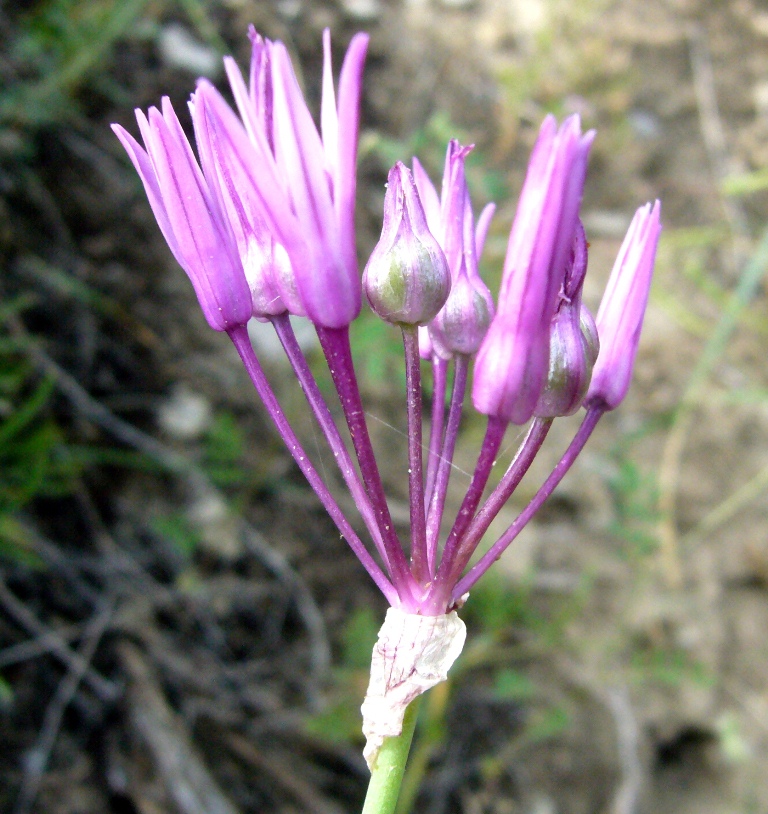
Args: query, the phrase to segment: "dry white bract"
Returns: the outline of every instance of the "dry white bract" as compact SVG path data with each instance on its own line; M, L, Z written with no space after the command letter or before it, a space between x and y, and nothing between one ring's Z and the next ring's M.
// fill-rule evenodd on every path
M367 740L363 754L372 771L384 739L401 734L404 714L408 704L425 691L446 679L448 671L462 650L466 636L465 625L455 612L433 617L410 614L394 608L389 608L373 649L370 682L361 710L363 715L363 732Z

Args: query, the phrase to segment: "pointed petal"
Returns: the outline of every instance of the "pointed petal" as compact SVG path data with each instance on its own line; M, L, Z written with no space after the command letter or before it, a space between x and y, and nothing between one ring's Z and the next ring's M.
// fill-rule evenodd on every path
M301 226L311 263L300 266L294 263L298 290L307 313L313 321L329 327L341 327L348 324L359 312L361 301L361 282L354 257L354 237L353 210L345 211L343 219L348 237L347 245L342 245L341 234L345 232L338 220L331 194L331 180L325 172L322 143L302 96L285 48L281 43L275 43L273 54L275 147L277 164L287 180L292 207ZM354 195L354 179L345 191Z
M299 220L308 231L307 242L324 245L328 236L335 236L337 229L333 215L333 207L329 187L329 181L324 170L324 156L321 141L303 98L286 50L282 43L275 43L272 66L275 92L275 147L277 163L280 171L285 174L291 194L293 207Z
M178 263L182 263L175 236L168 217L151 160L146 152L126 130L115 123L112 128L126 150L141 179L151 207L163 235ZM145 116L141 110L136 111L137 118Z
M327 27L323 33L323 68L321 106L321 128L322 140L325 154L331 176L336 180L339 157L338 148L339 126L333 79L330 31Z
M504 266L496 316L476 359L473 400L478 411L491 415L500 415L516 423L523 423L530 418L545 382L549 364L550 327L564 275L568 255L563 247L570 251L581 197L587 158L593 135L581 136L579 117L571 117L558 129L555 117L547 116L544 121L532 154L510 235ZM507 373L499 375L507 364Z
M423 166L417 158L413 157L412 163L414 180L416 184L425 212L430 231L440 243L444 246L440 213L440 199L435 188Z
M369 37L365 34L356 34L351 40L342 65L339 81L338 106L338 158L335 164L334 193L334 205L339 226L341 246L344 262L350 274L357 275L354 214L355 206L357 153L363 68L367 52Z
M250 96L241 72L235 60L227 55L224 59L225 69L236 105L241 118L251 140L257 143L262 136L261 128L256 115L256 110L251 101Z
M477 221L475 232L475 247L476 255L479 259L482 254L489 229L491 221L495 213L496 209L495 203L489 203L482 211Z

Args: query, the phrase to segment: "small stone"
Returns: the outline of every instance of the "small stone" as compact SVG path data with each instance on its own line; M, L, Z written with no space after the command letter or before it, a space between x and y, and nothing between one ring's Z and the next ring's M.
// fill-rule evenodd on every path
M301 0L281 0L277 5L278 14L285 19L290 20L296 20L300 15L303 9L303 6Z
M652 111L640 109L635 109L628 112L627 117L628 122L636 137L642 140L653 140L659 138L662 134L662 127L659 119Z
M210 424L212 417L212 408L207 398L198 393L194 393L186 385L182 384L174 388L170 396L159 408L157 418L158 424L163 431L173 438L182 441L194 440L200 437Z
M768 117L768 81L762 81L755 84L753 88L753 102L757 115L764 118Z
M271 324L260 322L256 320L251 320L248 325L249 335L259 358L269 364L288 364L287 358L275 331ZM306 353L318 346L317 335L313 325L308 319L300 317L290 317L291 324L301 349Z
M181 25L172 23L162 27L159 35L158 46L162 60L169 66L187 71L193 75L214 78L221 72L221 61L220 56L215 49L197 40Z
M362 22L368 22L376 20L381 16L382 10L382 6L380 0L342 0L342 7L347 16L354 20Z
M589 237L597 237L620 238L624 236L631 221L631 216L624 211L610 210L591 210L583 214L582 221Z
M232 561L242 555L244 548L242 540L238 532L238 526L236 518L229 510L225 501L219 494L213 491L209 491L199 495L188 509L188 516L199 532L201 544L206 551L226 561Z

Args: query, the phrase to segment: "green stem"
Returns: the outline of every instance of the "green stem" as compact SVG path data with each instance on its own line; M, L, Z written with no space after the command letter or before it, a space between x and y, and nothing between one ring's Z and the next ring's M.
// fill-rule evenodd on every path
M408 706L405 712L401 735L385 739L377 758L371 776L363 808L362 814L394 814L416 723L421 698L419 697Z

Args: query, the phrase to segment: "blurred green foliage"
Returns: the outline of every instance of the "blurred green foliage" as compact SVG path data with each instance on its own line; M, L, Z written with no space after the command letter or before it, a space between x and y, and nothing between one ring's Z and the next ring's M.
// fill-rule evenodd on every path
M150 524L154 532L168 541L179 554L186 560L191 560L201 543L201 536L200 532L191 521L187 513L180 511L158 516L151 518Z
M86 77L98 83L97 71L116 40L129 30L146 4L146 0L49 0L34 4L21 20L17 30L17 35L5 57L14 68L18 81L6 85L0 92L0 125L14 125L38 127L71 119L77 108L74 103L75 92Z
M360 703L367 687L372 649L382 622L370 607L357 608L344 623L341 639L341 653L333 668L333 681L326 706L321 712L305 721L308 731L334 742L357 742L361 737L361 726Z
M350 327L350 340L355 368L363 390L369 392L377 392L385 388L388 395L405 398L405 371L401 330L397 327L385 322L366 306Z
M222 487L242 485L253 473L249 472L244 460L244 452L246 448L246 437L235 416L229 411L219 411L215 416L204 437L202 467L215 485Z
M638 647L632 651L630 658L630 669L635 683L641 687L647 687L653 684L674 688L684 684L706 688L712 686L717 680L713 672L683 648L674 646L649 646L647 647Z
M58 497L70 492L81 469L81 463L69 453L62 431L50 412L54 383L51 377L40 378L25 352L26 340L10 334L7 321L30 304L30 298L20 297L0 305L0 555L33 564L37 559L29 552L29 541L23 524L19 522L17 513L39 497Z
M658 485L655 473L644 471L641 465L632 455L627 444L623 443L614 448L611 455L613 466L604 477L613 501L613 516L607 531L618 540L623 541L622 551L628 558L636 561L657 551L658 543L655 529L659 518L658 506Z
M423 164L438 192L442 181L445 156L450 139L456 139L465 145L471 143L470 135L452 120L445 111L436 111L424 124L405 139L395 139L376 132L368 132L361 138L360 151L361 156L374 155L382 170L386 171L398 161L402 161L409 165L414 155ZM506 176L491 169L492 165L484 151L476 147L468 157L466 163L466 175L477 216L487 201L504 201L510 194Z

